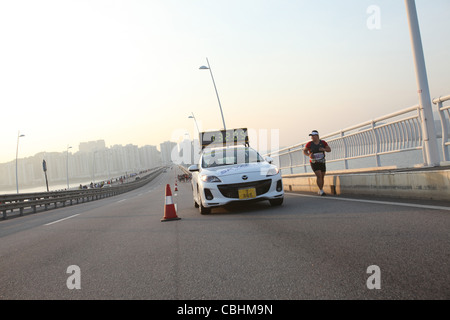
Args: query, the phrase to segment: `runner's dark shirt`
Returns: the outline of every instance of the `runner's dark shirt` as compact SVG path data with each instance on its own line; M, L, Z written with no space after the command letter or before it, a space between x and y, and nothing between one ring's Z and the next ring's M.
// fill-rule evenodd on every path
M305 149L310 150L311 154L310 158L310 162L314 163L315 162L325 162L325 152L323 151L319 151L320 148L325 148L329 145L323 140L319 140L319 142L317 145L312 141L308 142L305 147Z

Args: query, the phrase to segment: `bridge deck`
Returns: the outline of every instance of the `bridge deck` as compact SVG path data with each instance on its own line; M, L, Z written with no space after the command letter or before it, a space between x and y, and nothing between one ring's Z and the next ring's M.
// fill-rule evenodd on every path
M209 215L200 215L193 205L190 183L179 183L174 201L177 205L177 214L182 220L162 223L165 185L174 183L174 171L168 171L141 188L113 197L0 222L0 269L6 271L0 273L0 299L261 299L281 300L302 299L450 299L450 275L448 268L450 245L450 216L448 210L417 205L404 206L372 201L342 201L342 197L320 197L306 194L288 193L282 207L271 207L267 202L216 209ZM66 282L70 275L66 270L73 265L79 266L81 275L81 289L67 289ZM380 267L381 289L369 289L366 284L370 276L367 272L368 267L374 265Z

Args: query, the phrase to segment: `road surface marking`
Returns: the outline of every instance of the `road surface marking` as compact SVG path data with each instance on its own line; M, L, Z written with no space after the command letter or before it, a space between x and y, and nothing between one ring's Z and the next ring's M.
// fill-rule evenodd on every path
M450 207L441 206L425 205L406 203L400 203L384 201L369 200L355 199L348 198L334 197L328 197L324 196L326 197L321 197L319 198L334 200L357 202L367 203L391 205L402 206L420 208L428 209L443 210L450 211ZM292 193L286 193L286 194L303 197L312 197L316 198L320 196L311 195L307 195Z
M124 199L117 201L117 203L119 203L127 200L128 199Z
M76 214L71 216L58 220L45 224L45 226L51 225L65 220L72 218L81 214Z

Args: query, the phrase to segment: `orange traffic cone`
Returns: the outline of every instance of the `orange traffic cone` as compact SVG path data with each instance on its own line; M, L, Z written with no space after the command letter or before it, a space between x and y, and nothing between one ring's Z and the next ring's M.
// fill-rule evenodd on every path
M182 218L180 218L176 215L176 211L175 206L173 202L172 194L169 183L166 186L165 201L164 216L162 220L161 218L161 222L173 220L179 220Z

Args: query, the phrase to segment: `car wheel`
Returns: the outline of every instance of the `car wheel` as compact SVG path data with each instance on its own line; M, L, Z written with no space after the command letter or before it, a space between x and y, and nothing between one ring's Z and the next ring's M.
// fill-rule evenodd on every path
M279 199L275 199L269 200L271 206L278 206L282 205L284 198L277 198Z
M193 192L194 206L195 208L199 208L199 205L196 199L199 197L199 192L198 185L196 189L197 191L195 195Z
M210 214L211 212L211 208L208 208L203 206L201 197L199 194L199 201L198 206L200 214L204 215L206 214Z

